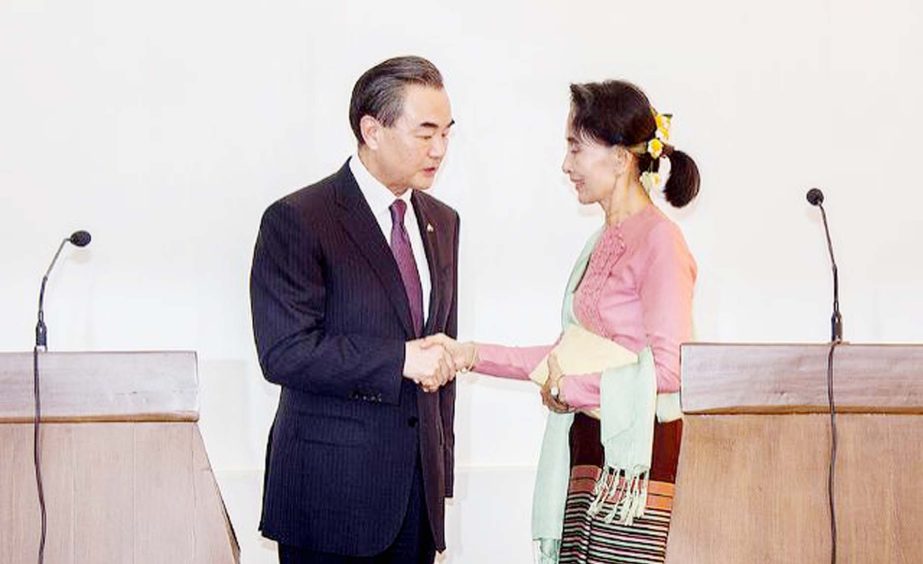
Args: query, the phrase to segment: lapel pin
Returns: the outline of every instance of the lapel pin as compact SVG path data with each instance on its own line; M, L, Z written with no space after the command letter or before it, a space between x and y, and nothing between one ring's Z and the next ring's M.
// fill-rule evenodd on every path
M427 222L426 231L430 233L434 232L434 228L432 224L428 223Z

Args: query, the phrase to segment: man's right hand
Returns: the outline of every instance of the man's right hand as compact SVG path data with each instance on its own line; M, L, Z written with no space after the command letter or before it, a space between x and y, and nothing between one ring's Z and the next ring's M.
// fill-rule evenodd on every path
M419 385L427 392L434 392L449 381L453 380L457 371L452 357L442 345L423 347L424 339L414 340L405 343L405 358L403 376L413 381Z
M474 342L460 342L442 333L438 333L427 337L423 339L423 348L440 345L452 356L455 364L456 370L464 373L470 370L476 365L478 360L477 347Z

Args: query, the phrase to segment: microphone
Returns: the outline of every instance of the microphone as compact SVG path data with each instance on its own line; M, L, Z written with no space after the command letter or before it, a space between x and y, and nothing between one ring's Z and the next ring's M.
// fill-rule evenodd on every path
M39 299L38 314L38 319L35 331L35 346L43 351L47 349L47 328L44 321L44 307L43 309L45 289L50 274L64 247L69 242L78 247L84 247L88 245L92 239L90 233L83 230L75 232L68 237L62 240L45 274L42 279Z
M821 213L825 230L827 246L832 267L833 279L833 313L831 319L831 342L838 343L842 341L842 317L839 310L838 293L838 276L837 265L834 257L830 235L825 210L823 206L824 198L823 192L817 188L811 188L806 195L806 199L810 204L819 208Z
M39 298L38 315L38 320L35 331L36 340L33 355L34 414L33 419L33 459L41 522L41 531L38 552L38 564L43 564L47 530L47 517L41 468L41 437L40 433L41 409L39 351L47 351L47 330L44 320L44 311L43 307L46 285L50 274L65 245L69 242L78 247L85 247L91 242L91 236L87 231L79 230L62 240L42 280Z
M824 199L823 193L820 189L816 188L811 188L806 195L807 201L812 205L817 206L823 203Z
M86 231L81 230L73 233L67 240L78 247L84 247L88 245L91 241L91 235Z

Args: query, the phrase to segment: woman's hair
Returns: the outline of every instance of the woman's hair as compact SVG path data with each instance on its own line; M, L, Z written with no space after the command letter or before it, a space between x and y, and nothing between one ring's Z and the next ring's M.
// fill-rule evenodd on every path
M575 135L593 140L609 146L619 145L628 148L640 145L646 146L647 142L655 138L657 126L650 102L645 94L636 86L626 81L610 80L602 82L572 84L570 88L573 109L572 116L572 127ZM700 184L699 172L695 162L689 155L665 143L663 153L670 158L670 173L663 192L668 202L675 207L682 207L692 201L698 193ZM636 153L640 174L646 171L657 172L659 167L659 159L655 159L646 151Z

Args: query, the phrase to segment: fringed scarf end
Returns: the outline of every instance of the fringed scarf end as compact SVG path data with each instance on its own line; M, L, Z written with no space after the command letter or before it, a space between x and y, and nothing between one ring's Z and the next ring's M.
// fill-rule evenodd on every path
M604 508L608 508L608 512L604 518L605 523L612 523L618 516L618 523L624 525L631 526L635 518L639 518L644 516L647 499L649 480L649 470L637 468L631 470L609 467L605 467L594 489L595 497L588 510L589 516L595 516Z

